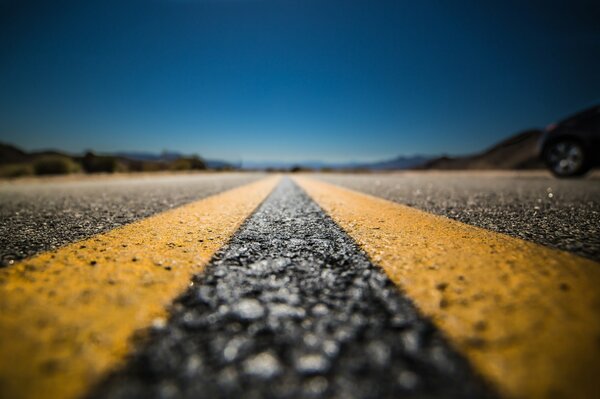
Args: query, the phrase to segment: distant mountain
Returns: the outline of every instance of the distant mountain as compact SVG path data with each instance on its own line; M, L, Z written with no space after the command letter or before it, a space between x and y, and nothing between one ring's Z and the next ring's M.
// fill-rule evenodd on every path
M363 164L362 167L373 170L391 170L412 169L420 167L432 159L430 158L432 157L417 155L413 156L400 156L391 160L384 161L366 164Z
M298 167L306 169L314 169L314 170L326 168L331 168L340 169L339 165L320 161L302 161L298 162L276 161L242 161L241 168L245 170L264 170L269 169L288 170L293 168Z
M171 161L179 159L185 156L181 153L173 152L165 152L158 154L154 153L140 152L118 152L113 155L115 156L131 160L142 161L153 161L157 162L162 161Z
M493 146L480 154L465 156L451 157L447 156L435 157L418 155L410 156L399 156L393 159L374 162L360 162L330 163L319 161L289 162L270 162L246 161L239 165L235 165L221 160L203 160L209 169L229 169L264 170L269 169L290 170L294 168L317 170L327 169L343 171L356 170L370 170L374 171L420 169L458 170L463 169L531 169L544 168L542 163L536 156L536 145L543 132L534 129L521 132ZM169 163L188 156L177 152L164 152L160 154L143 152L118 152L114 154L104 154L108 156L114 156L131 163ZM0 143L0 164L6 164L30 162L43 155L57 154L66 155L53 151L27 153L14 146Z
M204 161L208 169L239 169L239 166L229 162L219 160L209 159L205 159Z
M411 156L400 156L394 159L368 163L353 162L343 163L328 163L316 161L296 162L243 162L242 169L265 169L269 168L288 170L297 167L307 169L358 170L384 171L389 170L424 169L454 170L469 169L489 170L494 169L540 169L545 167L538 157L536 151L537 144L542 134L542 130L532 129L520 132L502 141L481 153L472 155L452 157L447 156L431 157L419 155Z
M317 170L323 169L344 170L396 170L417 168L433 158L425 156L417 155L415 156L402 156L389 160L373 162L357 162L335 163L330 163L319 161L288 162L280 161L267 161L263 162L255 161L246 161L242 163L242 169L279 169L288 170L295 167Z
M118 152L113 155L118 157L130 160L137 161L162 162L171 162L186 157L186 155L178 152L163 152L160 154L144 152ZM236 167L231 163L225 161L210 159L203 159L208 169L235 169Z
M544 167L543 162L537 158L536 147L543 131L535 129L521 132L493 146L482 153L469 156L453 157L444 156L430 160L416 169L462 170L475 169L483 170L490 169L538 169Z
M31 156L20 149L14 146L7 144L0 143L0 164L7 164L27 162L31 160Z
M32 162L41 157L51 155L68 157L81 162L82 155L73 155L57 151L49 150L33 152L28 153L11 144L0 143L0 165L26 163ZM182 158L187 158L190 156L176 152L164 152L159 154L146 152L126 152L122 151L120 152L103 154L100 156L111 157L115 157L126 163L169 163ZM204 160L205 164L208 169L236 169L236 166L228 162L219 160Z

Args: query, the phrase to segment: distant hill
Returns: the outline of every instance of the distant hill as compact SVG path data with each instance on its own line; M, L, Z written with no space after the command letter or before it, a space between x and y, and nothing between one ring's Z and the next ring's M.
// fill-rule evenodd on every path
M0 143L0 164L9 164L27 162L31 160L31 156L20 149L14 146L7 144Z
M241 166L218 160L203 160L208 169L258 169L262 170L271 169L291 170L295 168L317 170L328 169L342 171L360 170L383 171L388 170L425 169L453 170L470 169L536 169L545 167L537 157L535 149L542 132L538 130L528 130L519 133L493 146L482 153L468 156L450 157L446 156L436 157L431 157L419 155L411 156L399 156L393 159L374 162L362 162L330 163L318 161L294 162L243 162ZM123 163L128 164L131 171L139 167L138 163L149 164L170 163L186 157L183 153L171 152L164 152L160 154L141 152L118 152L114 154L106 154L102 156L117 157ZM49 151L28 153L14 146L0 143L0 165L32 162L43 155L63 155L80 161L82 156L73 156L53 151Z
M296 168L318 170L328 169L340 171L363 170L373 171L402 170L412 169L417 170L435 169L442 170L467 170L472 169L487 170L498 169L502 170L521 169L541 169L545 167L536 154L536 146L542 134L542 130L530 129L516 134L504 140L481 153L472 155L452 157L446 156L433 157L420 155L410 156L399 156L393 159L376 162L367 162L329 163L316 161L296 162L243 162L242 169L276 169L289 170Z
M239 165L224 161L211 159L205 159L204 161L208 169L225 170L235 170L239 169Z
M26 152L15 146L8 144L0 143L0 165L19 164L32 163L44 156L56 156L69 158L80 163L83 159L84 155L74 155L51 150L32 152ZM191 156L175 152L165 152L161 153L135 152L118 152L110 154L101 154L100 157L116 158L119 162L130 166L156 164L169 164L182 159L190 158ZM236 166L225 161L217 160L203 160L208 169L236 169Z
M538 159L536 152L536 148L538 141L542 135L542 131L535 129L521 132L493 146L482 153L469 156L453 157L444 156L430 160L415 169L463 170L476 169L482 170L497 169L539 169L544 167L542 161Z
M370 162L357 162L335 163L330 163L319 161L285 162L285 161L260 162L248 161L243 162L242 169L290 169L296 167L315 170L323 169L342 170L391 170L410 169L419 167L431 159L431 157L416 155L414 156L402 156L389 160Z
M0 143L0 165L9 164L30 162L36 159L45 156L61 156L73 158L73 156L69 154L58 151L50 150L39 151L33 152L28 153L13 145L4 143Z
M186 157L186 155L178 152L165 152L159 154L144 152L118 152L113 155L124 159L136 161L165 162L171 162ZM236 169L235 165L225 161L205 159L204 161L208 169Z
M400 156L391 160L377 162L365 164L362 166L371 170L388 170L411 169L418 168L431 160L431 157L424 156L418 155L413 156Z
M164 161L171 161L179 159L184 157L184 155L180 153L174 152L168 152L164 152L159 154L154 153L142 152L118 152L113 155L121 158L138 161L157 161L155 162Z

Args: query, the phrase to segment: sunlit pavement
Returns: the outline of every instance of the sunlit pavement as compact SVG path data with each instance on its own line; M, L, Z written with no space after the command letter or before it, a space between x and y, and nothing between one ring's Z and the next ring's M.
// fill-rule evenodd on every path
M585 179L556 179L546 172L494 172L433 172L405 172L374 174L319 174L317 178L355 190L403 204L469 224L555 248L571 252L600 261L600 172L593 172Z
M164 176L158 179L15 184L1 186L4 269L0 269L0 337L2 358L19 357L14 366L0 368L1 397L106 397L314 397L318 398L547 396L586 397L593 391L598 364L600 323L596 315L600 282L598 226L600 183L595 177L574 181L555 180L543 174L445 173L406 173L369 175L327 174L261 179L261 175Z
M98 234L152 215L256 180L265 175L259 174L220 173L216 174L142 176L132 175L121 177L104 176L100 177L46 178L0 184L0 260L4 264Z

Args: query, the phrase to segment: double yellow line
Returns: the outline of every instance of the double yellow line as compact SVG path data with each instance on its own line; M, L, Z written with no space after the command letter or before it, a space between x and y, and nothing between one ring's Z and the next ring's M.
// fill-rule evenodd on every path
M304 177L294 179L365 251L415 303L422 313L433 320L458 350L466 356L480 373L507 397L591 397L599 392L600 352L600 264L576 256L432 215L407 207ZM188 286L192 275L201 271L216 251L227 241L277 184L279 178L271 177L149 218L32 258L0 272L0 398L74 398L82 395L131 351L131 338L136 331L165 322L168 304Z
M269 194L278 181L275 176L189 204L32 258L0 272L0 397L9 399L28 398L74 398L82 395L130 351L132 337L136 331L157 323L164 324L168 306L174 298L185 290L193 274L199 273L218 249L224 245L244 221Z
M600 264L574 255L430 214L405 206L307 178L297 178L297 182L367 253L414 302L424 315L430 318L450 339L454 346L468 358L479 372L496 386L503 395L518 398L583 398L600 397Z

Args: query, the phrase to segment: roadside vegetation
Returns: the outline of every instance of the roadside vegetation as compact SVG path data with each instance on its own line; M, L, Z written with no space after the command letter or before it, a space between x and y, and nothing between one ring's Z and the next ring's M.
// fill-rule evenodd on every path
M147 160L132 159L125 157L110 155L101 155L88 151L82 156L73 156L55 152L27 153L15 147L0 143L0 178L13 178L29 176L63 175L79 173L92 174L107 174L127 172L190 171L208 170L206 162L200 157L196 155L165 159ZM230 170L234 167L223 166L217 170Z
M36 175L57 175L81 172L81 165L68 157L59 155L46 155L48 156L43 156L33 162L33 170Z
M34 172L33 165L27 164L8 164L0 166L0 177L9 178L13 178L27 176L31 176L35 174Z

